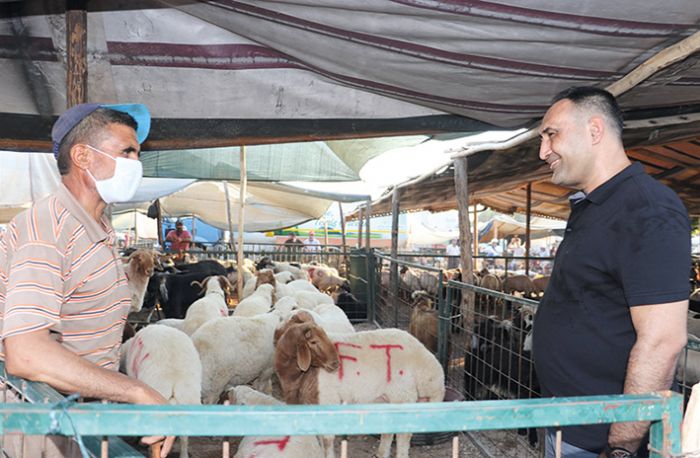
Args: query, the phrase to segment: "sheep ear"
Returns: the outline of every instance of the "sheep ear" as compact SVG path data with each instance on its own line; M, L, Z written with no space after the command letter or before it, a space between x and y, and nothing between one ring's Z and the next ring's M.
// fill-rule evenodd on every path
M302 372L306 372L309 368L311 364L311 353L310 349L306 343L307 342L300 342L297 346L297 365Z

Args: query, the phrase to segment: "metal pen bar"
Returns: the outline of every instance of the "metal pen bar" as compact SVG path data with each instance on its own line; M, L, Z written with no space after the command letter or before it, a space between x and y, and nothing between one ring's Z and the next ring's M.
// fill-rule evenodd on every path
M663 432L664 441L670 440L676 447L676 430L680 430L680 395L668 391L643 395L627 395L580 397L572 398L438 403L384 404L318 406L204 406L83 404L72 407L63 412L45 404L0 404L3 432L23 432L27 434L74 434L73 425L80 434L89 436L110 435L138 436L148 434L203 436L361 434L506 429L634 421L663 421L663 425L655 427L654 433Z

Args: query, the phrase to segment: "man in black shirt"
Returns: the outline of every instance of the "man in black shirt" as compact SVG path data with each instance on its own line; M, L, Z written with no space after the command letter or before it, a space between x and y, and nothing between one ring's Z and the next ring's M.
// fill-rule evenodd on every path
M552 277L534 320L533 352L543 397L646 393L668 389L672 383L678 356L686 344L686 326L688 301L687 270L690 260L690 225L686 210L676 194L647 175L640 163L630 164L621 141L622 123L621 113L613 96L604 90L580 86L560 93L542 120L540 158L549 164L553 182L580 190L570 198L572 208L564 238L557 251ZM563 456L579 458L601 456L635 456L648 429L648 422L563 428ZM552 431L548 436L548 456L552 455Z

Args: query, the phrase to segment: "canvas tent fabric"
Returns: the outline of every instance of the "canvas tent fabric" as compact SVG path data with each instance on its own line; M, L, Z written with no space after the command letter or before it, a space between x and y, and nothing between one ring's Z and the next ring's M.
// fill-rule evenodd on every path
M303 190L280 184L257 183L247 185L244 228L248 232L267 231L296 225L322 216L334 201L305 195ZM224 230L228 230L228 215L226 207L226 193L223 187L228 186L231 218L234 231L238 228L239 184L210 181L198 181L184 189L161 199L161 209L164 214L171 217L181 217L194 215L212 226ZM125 206L117 206L116 211L127 211L133 208L133 204ZM149 204L145 203L136 208L144 213Z
M487 243L494 239L501 239L505 237L516 235L522 236L526 234L527 229L525 223L507 215L495 215L480 228L479 233L479 242ZM563 231L566 226L566 221L534 217L531 220L530 229L532 238L537 238L555 235L557 231Z
M385 138L261 145L254 145L246 148L247 165L247 177L249 181L273 182L288 181L315 182L356 181L360 179L359 172L367 161L390 149L417 145L428 138L424 136L406 136ZM207 180L221 180L240 181L239 159L240 147L235 147L160 151L146 151L141 154L145 177L189 178Z
M224 202L226 198L223 182L199 181L188 179L156 178L144 178L132 202L112 206L112 213L116 215L134 210L145 213L152 200L160 198L164 215L177 217L195 215L204 221L222 230L228 229L228 220ZM323 195L297 187L272 183L256 183L248 186L245 229L249 231L270 230L291 226L322 216L336 198L333 194ZM59 184L59 175L53 155L38 153L0 152L2 163L0 170L0 182L3 186L3 194L0 198L0 225L9 222L14 216L37 200L55 191ZM239 185L228 183L233 227L237 229ZM345 200L362 200L366 196L337 196Z
M571 85L587 84L604 85L619 79L649 57L699 30L700 6L696 0L671 0L662 7L648 0L561 2L518 0L443 2L427 0L400 0L380 2L361 0L302 0L278 2L242 1L129 1L129 9L105 0L88 1L88 95L89 101L146 103L154 115L151 135L144 146L147 150L187 149L252 144L419 133L469 131L527 126L543 114L552 95ZM49 151L48 133L53 117L65 109L66 91L64 1L9 2L0 12L0 74L4 83L0 91L0 148ZM700 68L693 58L656 75L620 97L623 108L641 110L693 107L700 102Z

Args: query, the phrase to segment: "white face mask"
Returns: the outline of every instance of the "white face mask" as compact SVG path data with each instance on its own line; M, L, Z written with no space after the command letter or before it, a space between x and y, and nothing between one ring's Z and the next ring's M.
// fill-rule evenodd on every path
M121 157L114 157L90 145L85 145L95 151L106 156L115 161L114 175L110 178L102 180L98 180L87 170L88 173L95 183L97 191L104 202L109 204L111 203L128 202L134 197L142 179L142 164L139 160L129 159Z

